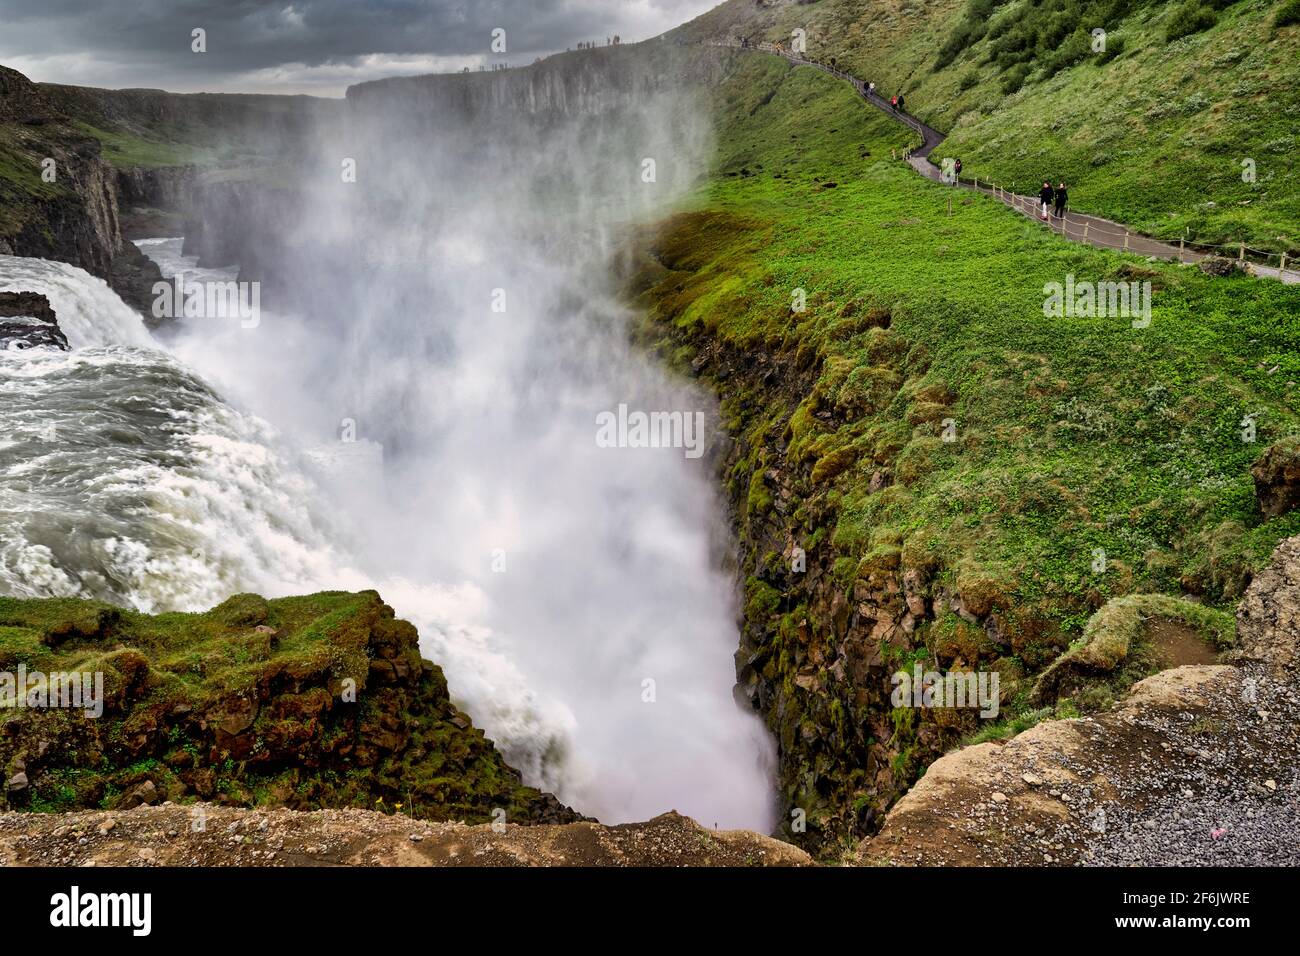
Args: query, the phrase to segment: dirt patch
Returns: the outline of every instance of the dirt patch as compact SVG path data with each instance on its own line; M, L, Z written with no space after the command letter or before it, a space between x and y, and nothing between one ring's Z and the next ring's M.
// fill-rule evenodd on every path
M1154 620L1147 625L1147 637L1156 661L1167 668L1189 665L1214 664L1218 658L1217 652L1192 628L1179 622L1170 620Z

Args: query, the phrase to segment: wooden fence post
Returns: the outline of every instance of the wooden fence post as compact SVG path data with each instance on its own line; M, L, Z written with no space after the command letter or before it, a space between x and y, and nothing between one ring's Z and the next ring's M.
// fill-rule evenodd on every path
M1287 255L1285 251L1281 252L1280 265L1280 272L1285 272Z
M1088 240L1090 222L1089 220L1085 220L1083 236L1083 241L1086 243Z
M1244 253L1245 247L1244 242L1239 245L1239 262L1244 262Z
M1129 238L1130 240L1129 232L1125 229L1124 242L1124 251L1128 251L1129 247Z

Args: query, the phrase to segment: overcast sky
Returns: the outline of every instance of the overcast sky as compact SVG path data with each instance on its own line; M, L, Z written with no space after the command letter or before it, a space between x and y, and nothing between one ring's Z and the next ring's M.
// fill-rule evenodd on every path
M0 0L0 64L19 70L33 80L115 88L148 87L183 92L203 91L305 93L338 97L349 84L385 76L451 71L501 61L522 64L588 40L601 42L618 33L626 43L646 39L699 15L722 0L291 0ZM491 52L492 30L505 29L506 55ZM205 30L207 53L192 52L192 30Z

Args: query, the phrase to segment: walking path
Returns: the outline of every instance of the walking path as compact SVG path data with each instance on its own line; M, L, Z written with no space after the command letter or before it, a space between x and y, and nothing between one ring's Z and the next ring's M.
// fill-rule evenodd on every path
M1214 254L1243 261L1252 275L1279 279L1285 284L1300 284L1300 270L1284 267L1296 260L1277 254L1250 249L1243 244L1233 247L1218 247L1166 242L1138 234L1123 225L1099 216L1068 211L1063 218L1051 217L1043 224L1070 241L1081 242L1097 247L1126 251L1144 256L1196 264ZM928 157L944 141L945 135L905 112L895 109L885 97L870 91L866 83L853 75L829 65L807 59L770 44L744 45L738 42L715 41L706 45L777 55L796 65L814 68L851 84L865 100L896 120L912 128L922 139L921 145L908 153L907 160L918 173L933 181L943 182L942 172ZM966 177L948 185L977 191L996 199L1029 218L1040 222L1038 197L1017 194L998 185ZM1270 258L1279 265L1269 265ZM1250 254L1265 261L1256 261Z

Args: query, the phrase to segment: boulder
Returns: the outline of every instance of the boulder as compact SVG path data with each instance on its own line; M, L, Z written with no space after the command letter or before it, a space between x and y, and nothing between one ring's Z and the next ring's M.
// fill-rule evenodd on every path
M66 337L58 325L56 316L48 300L44 295L33 292L10 292L0 292L0 350L22 350L39 347L48 347L66 351L70 348Z
M1248 272L1245 264L1235 259L1211 255L1199 262L1198 267L1208 275L1219 277L1227 277Z
M1292 436L1283 439L1270 446L1252 467L1251 472L1254 479L1256 495L1261 511L1266 518L1277 517L1295 508L1300 502L1300 438Z

